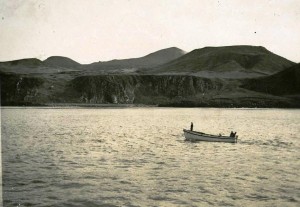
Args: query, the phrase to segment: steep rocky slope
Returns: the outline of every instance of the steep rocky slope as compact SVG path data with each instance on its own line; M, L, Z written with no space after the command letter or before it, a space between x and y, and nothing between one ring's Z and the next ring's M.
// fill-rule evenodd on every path
M240 88L241 81L233 80L211 79L193 76L165 75L158 76L154 75L110 75L88 76L80 76L68 81L63 77L61 82L55 78L51 80L50 78L28 77L20 75L10 74L0 74L1 80L1 91L2 105L54 105L61 104L70 105L83 104L87 105L100 104L140 104L165 106L196 107L300 107L299 102L295 102L295 99L284 97L275 96Z
M75 92L76 101L88 103L127 103L131 104L135 103L144 104L158 104L171 102L176 99L183 99L186 97L193 96L199 93L204 94L208 92L221 90L223 84L221 80L213 80L190 76L162 76L144 75L140 76L132 75L118 75L114 76L110 75L104 76L87 76L75 78L71 83L69 90L74 90Z
M39 105L44 101L40 99L37 96L39 88L41 88L44 82L44 80L40 78L32 77L26 77L15 74L9 74L0 72L1 92L1 105Z
M73 94L73 98L72 102L91 104L111 103L118 104L147 104L163 106L198 107L296 107L299 105L288 98L273 96L246 90L239 87L242 82L233 80L211 79L193 76L179 75L163 75L159 76L155 75L107 75L103 76L85 76L75 78L68 87L67 94Z

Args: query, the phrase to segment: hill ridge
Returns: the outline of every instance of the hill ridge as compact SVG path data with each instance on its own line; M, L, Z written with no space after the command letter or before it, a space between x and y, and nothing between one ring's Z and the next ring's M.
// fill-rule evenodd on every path
M185 51L176 47L169 47L171 48L167 48L156 51L148 54L141 57L134 58L120 59L115 59L107 61L99 62L92 63L88 65L88 67L93 68L99 68L104 66L108 66L118 68L127 68L125 67L134 68L146 68L155 67L161 64L163 64L173 60L185 54Z
M244 73L245 77L251 73L258 76L261 74L271 75L295 64L293 62L273 53L261 46L233 46L211 47L206 47L194 50L172 61L154 68L148 72L153 74L157 73L162 74L187 73L197 75L206 71L212 73L218 73L232 71Z

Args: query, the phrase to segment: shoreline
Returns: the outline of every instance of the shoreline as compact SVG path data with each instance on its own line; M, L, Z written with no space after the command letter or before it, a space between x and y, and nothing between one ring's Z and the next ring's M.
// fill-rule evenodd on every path
M219 106L208 105L203 106L186 106L158 105L134 104L90 104L70 103L52 103L54 104L26 105L0 105L0 108L45 108L51 109L51 108L55 109L62 108L117 108L115 109L124 108L201 108L232 109L300 109L300 107L296 107L288 106L284 107L268 106Z
M145 108L158 107L157 105L153 105L135 104L93 104L67 103L56 103L54 104L27 105L1 105L0 107L3 108L45 108L137 108L141 107Z

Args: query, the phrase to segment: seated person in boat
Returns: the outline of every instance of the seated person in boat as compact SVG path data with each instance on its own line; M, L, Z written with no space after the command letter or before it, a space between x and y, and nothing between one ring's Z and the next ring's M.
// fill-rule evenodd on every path
M235 132L231 131L230 136L231 137L235 137L237 132Z

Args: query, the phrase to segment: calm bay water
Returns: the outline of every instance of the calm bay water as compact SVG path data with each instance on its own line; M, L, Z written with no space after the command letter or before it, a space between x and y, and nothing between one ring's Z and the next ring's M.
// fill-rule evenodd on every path
M2 108L2 154L3 198L4 206L213 206L300 206L300 183L299 179L300 161L300 110L262 109L158 108L53 108ZM188 128L191 120L194 124L194 130L217 134L222 133L228 134L232 131L237 131L239 139L237 144L200 142L194 143L184 141L182 129Z

